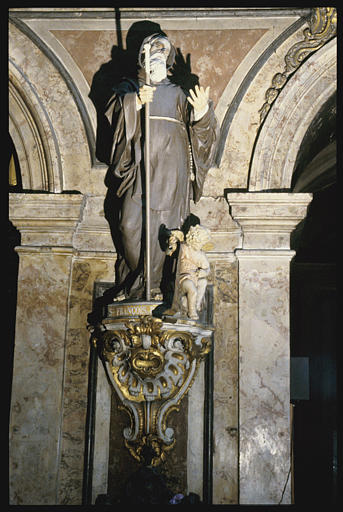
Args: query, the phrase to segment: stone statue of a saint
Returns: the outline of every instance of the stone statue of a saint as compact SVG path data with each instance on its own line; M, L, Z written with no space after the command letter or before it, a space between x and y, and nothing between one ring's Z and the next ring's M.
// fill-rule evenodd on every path
M112 145L106 182L110 191L107 198L107 211L111 201L116 203L112 220L107 212L117 253L116 281L127 299L134 300L144 298L144 272L143 255L144 251L145 181L144 168L145 164L144 143L145 128L143 112L148 101L150 106L150 218L151 288L153 293L159 293L165 257L165 253L159 243L160 230L163 225L170 229L180 229L190 214L190 200L198 201L201 196L206 174L213 162L218 126L212 103L209 99L209 89L197 86L189 92L172 82L168 76L168 71L173 67L176 50L163 32L148 36L143 40L138 56L138 67L137 80L123 79L115 88L114 93L108 102L105 112L112 129ZM144 46L150 42L150 80L147 80L144 64Z

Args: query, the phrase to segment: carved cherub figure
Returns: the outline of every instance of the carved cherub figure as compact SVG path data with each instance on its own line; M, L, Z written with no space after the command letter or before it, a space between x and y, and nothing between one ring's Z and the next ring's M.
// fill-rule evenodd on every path
M180 241L180 249L178 257L174 296L172 306L163 314L170 315L186 312L189 318L194 319L199 319L198 312L201 308L207 284L207 277L210 270L210 266L204 250L209 249L210 231L203 226L199 224L190 228L184 241L183 232L176 230L172 231L169 241L169 245L166 253L170 255L176 250L177 244Z

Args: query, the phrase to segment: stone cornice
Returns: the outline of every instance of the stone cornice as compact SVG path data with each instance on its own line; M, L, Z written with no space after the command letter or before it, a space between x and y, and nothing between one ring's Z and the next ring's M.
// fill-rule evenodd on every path
M297 15L303 17L307 17L310 13L310 8L268 8L264 7L260 8L222 8L212 7L198 8L188 7L184 8L180 7L172 8L151 8L147 7L137 8L63 8L55 7L53 8L15 8L9 9L10 16L25 18L50 18L54 17L65 18L115 18L119 16L124 19L149 18L161 18L166 17L170 18L185 17L236 17L266 17L277 16L277 17Z
M290 249L290 233L306 215L308 205L313 197L308 193L291 193L242 192L238 193L229 193L227 197L232 218L224 212L225 205L211 204L211 212L207 204L198 212L203 223L211 229L214 246L209 255L211 259L227 259L235 249L274 250ZM79 252L96 251L114 254L114 249L109 228L103 212L103 198L96 196L86 196L76 193L51 194L47 193L25 193L19 194L11 193L9 200L9 218L21 234L21 246L44 247L70 247ZM210 223L209 218L217 219L217 229Z
M74 231L79 221L83 200L83 195L74 193L67 194L33 193L25 193L21 194L11 193L9 196L9 218L14 225L21 232L21 246L47 246L72 247Z
M241 226L242 232L242 249L290 249L290 234L296 226L306 215L308 205L312 199L312 195L307 193L291 194L293 193L272 193L264 192L258 193L228 193L227 198L233 219Z

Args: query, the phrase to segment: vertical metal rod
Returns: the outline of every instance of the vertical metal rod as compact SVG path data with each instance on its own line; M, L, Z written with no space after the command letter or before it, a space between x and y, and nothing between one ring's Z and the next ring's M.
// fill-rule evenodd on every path
M116 7L115 9L116 27L117 36L118 48L121 50L123 50L123 46L122 35L120 19L121 15L120 14L120 9Z
M205 376L204 411L204 436L203 459L203 502L206 504L212 504L213 498L213 403L214 381L214 337L212 333L212 345L210 353L206 356L204 372ZM213 285L208 285L206 292L206 323L209 325L213 325Z
M151 403L147 401L146 404L146 433L149 434L150 432L150 417Z
M90 352L88 386L88 399L86 419L85 440L84 471L83 478L82 505L92 505L93 468L94 450L95 426L96 402L97 375L98 361L97 350L93 343L93 337L91 337L90 344Z
M213 484L212 482L213 478L213 363L213 346L205 361L205 380L206 384L205 391L205 407L204 414L205 418L204 431L204 466L203 471L204 475L203 480L203 501L207 504L212 504ZM213 342L213 334L212 336L212 344Z
M146 215L146 257L145 261L146 281L146 300L150 302L151 296L151 266L150 259L151 261L150 250L150 105L148 101L145 105L145 182L145 199L146 209L145 207ZM144 45L145 57L145 61L146 81L147 85L150 85L150 44L148 43Z

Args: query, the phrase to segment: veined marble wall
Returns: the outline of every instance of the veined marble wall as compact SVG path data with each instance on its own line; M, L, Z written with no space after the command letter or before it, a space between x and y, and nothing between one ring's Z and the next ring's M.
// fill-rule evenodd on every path
M10 424L10 494L12 503L30 505L43 504L80 504L82 496L84 437L87 403L89 336L87 329L87 314L91 311L94 282L100 279L113 280L114 276L113 264L115 256L111 253L82 251L72 248L72 238L79 219L83 199L81 194L13 194L10 207L10 217L22 234L22 245L17 249L20 261L18 281L18 294L12 401Z
M85 9L69 8L43 9L10 9L9 47L10 67L10 132L19 157L25 192L10 195L10 220L20 232L18 296L10 428L10 504L37 505L52 504L81 505L89 356L89 335L86 316L91 309L94 281L113 282L115 255L103 208L105 167L95 160L96 112L88 96L93 75L110 58L112 46L118 44L114 9L103 8ZM289 503L289 371L288 266L292 253L289 249L289 234L305 215L311 195L283 193L282 181L272 180L274 193L250 192L249 172L255 143L261 127L260 111L275 73L284 69L287 52L303 40L309 9L226 9L205 11L121 9L121 27L124 44L126 32L134 22L146 18L159 23L185 57L190 53L192 70L204 85L210 85L221 130L216 166L209 171L201 201L191 209L212 232L214 246L209 255L214 293L215 344L214 349L213 504ZM108 451L109 421L110 388L99 369L93 496L106 492ZM202 492L202 474L199 464L198 433L188 428L186 478L189 491ZM332 60L335 40L331 40L327 67L315 63L325 62L326 44L306 69L307 82L318 69L315 82L321 88L326 79L334 87ZM290 96L291 85L276 101L277 120L283 112L290 126L293 120L283 108ZM199 398L202 389L201 374L192 395ZM201 408L192 407L189 414L201 413ZM270 150L262 145L260 161L266 161L262 150ZM227 189L242 189L236 193Z

